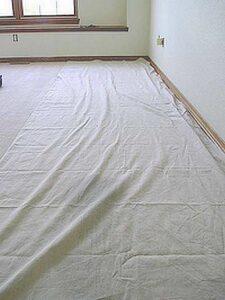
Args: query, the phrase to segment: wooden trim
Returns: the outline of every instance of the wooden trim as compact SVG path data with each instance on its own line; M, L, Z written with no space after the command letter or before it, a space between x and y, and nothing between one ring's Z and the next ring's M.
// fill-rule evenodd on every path
M102 32L100 31L113 32L127 32L129 31L129 27L125 26L118 26L114 25L110 26L100 26L91 25L87 26L83 26L77 27L75 31L95 31L93 32L97 31Z
M74 14L77 18L78 16L78 1L80 0L74 0Z
M5 26L1 25L0 28L0 34L3 33L19 33L40 32L91 32L128 32L128 27L126 26L81 26L69 24L42 24L38 25L25 25L9 26Z
M1 18L0 21L0 31L2 26L8 26L9 29L11 25L12 26L16 27L18 25L28 25L33 26L31 25L52 24L79 24L79 20L80 21L77 17L73 16L60 16L56 17L51 16L47 17L47 16L34 17L30 16L24 17L23 16L18 19L18 18L11 17L13 18L7 17L9 18Z
M14 17L16 20L19 20L21 16L21 10L20 12L21 4L21 0L12 0L12 4ZM3 21L4 23L4 20L0 20Z
M140 58L147 60L150 59L146 56L60 56L58 57L18 57L0 58L0 63L8 63L13 64L28 63L49 62L56 62L77 61L91 61L95 60L110 61L124 61L122 60L130 61L134 61Z
M208 123L201 115L198 111L187 99L178 89L170 80L165 74L157 65L157 64L152 61L152 59L148 59L151 65L160 76L163 81L173 93L181 103L182 103L193 118L202 129L213 142L217 144L222 150L225 154L225 142L217 133Z

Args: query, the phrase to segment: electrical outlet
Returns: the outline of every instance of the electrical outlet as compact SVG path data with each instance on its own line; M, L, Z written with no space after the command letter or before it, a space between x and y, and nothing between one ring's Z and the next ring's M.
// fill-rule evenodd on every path
M18 34L13 34L13 39L12 37L13 42L18 42L19 41Z
M157 41L157 45L160 46L164 47L165 43L165 38L164 38L160 36L158 36Z

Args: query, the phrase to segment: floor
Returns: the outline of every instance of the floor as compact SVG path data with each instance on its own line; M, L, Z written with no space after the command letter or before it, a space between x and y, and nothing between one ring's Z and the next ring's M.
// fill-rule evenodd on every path
M20 66L2 66L1 71L4 77L4 87L0 90L1 118L0 203L0 300L7 300L159 300L224 300L225 290L225 155L219 151L191 119L186 110L182 107L147 62L141 59L134 62L104 62L100 61L58 64L39 64Z
M55 80L57 74L62 66L62 64L53 64L50 63L46 64L32 64L18 65L0 64L0 72L3 76L3 86L0 90L0 107L1 105L0 114L0 157L3 155L15 138L20 129L21 129L32 112L41 100L42 96L46 93L47 89L53 80Z

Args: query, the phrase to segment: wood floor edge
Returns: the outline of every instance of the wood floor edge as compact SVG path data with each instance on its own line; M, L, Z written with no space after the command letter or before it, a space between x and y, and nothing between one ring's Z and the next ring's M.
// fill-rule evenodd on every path
M149 58L149 62L150 64L160 76L161 78L168 87L177 98L179 101L183 103L183 104L194 119L206 134L219 146L224 153L225 153L225 142L218 134L208 123L201 115L198 111L190 102L179 90L171 81L165 74L151 58Z
M90 61L94 60L113 61L120 61L124 60L129 61L138 60L136 59L142 58L146 60L150 60L148 56L59 56L55 57L18 57L0 58L0 63L4 63L19 64L25 63L46 62L56 62L77 61Z

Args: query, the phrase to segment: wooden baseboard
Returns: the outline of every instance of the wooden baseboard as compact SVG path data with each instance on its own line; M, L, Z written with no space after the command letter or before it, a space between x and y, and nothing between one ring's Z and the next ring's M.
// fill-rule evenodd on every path
M17 64L26 63L46 62L56 62L77 61L90 61L94 60L113 61L120 61L124 60L128 61L132 61L136 60L140 58L145 58L143 59L149 60L150 59L146 56L60 56L56 57L18 57L0 58L0 63L6 63Z
M157 64L153 62L151 58L149 58L149 61L151 65L160 76L164 82L181 103L182 102L185 107L194 119L202 129L209 137L212 140L221 148L224 153L225 153L225 142L216 132L201 115L197 110L187 99L178 89L170 80L165 74L157 65Z

